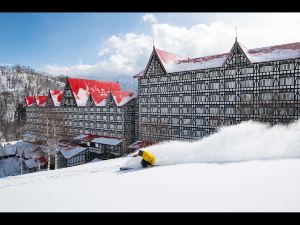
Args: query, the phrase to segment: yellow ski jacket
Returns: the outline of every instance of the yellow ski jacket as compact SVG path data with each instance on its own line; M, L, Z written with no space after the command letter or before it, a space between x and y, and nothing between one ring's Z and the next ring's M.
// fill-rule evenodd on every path
M143 153L142 157L145 161L149 162L152 166L155 164L155 158L151 153L147 151L143 151Z

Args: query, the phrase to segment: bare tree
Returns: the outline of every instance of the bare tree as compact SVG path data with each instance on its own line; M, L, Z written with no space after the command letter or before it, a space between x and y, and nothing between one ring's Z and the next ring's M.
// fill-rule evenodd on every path
M65 117L63 113L57 111L56 112L54 108L41 107L39 108L41 115L41 117L43 121L43 126L42 131L43 129L44 144L45 142L48 148L48 167L50 170L50 165L53 158L54 158L55 164L55 169L59 168L59 143L64 140L65 140L69 139L67 135L68 131L65 125Z

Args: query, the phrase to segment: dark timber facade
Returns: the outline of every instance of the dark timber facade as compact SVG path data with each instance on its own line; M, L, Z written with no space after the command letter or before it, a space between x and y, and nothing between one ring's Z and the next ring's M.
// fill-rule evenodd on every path
M296 43L278 46L249 50L236 41L229 53L206 57L184 60L164 51L154 48L145 71L137 75L138 79L139 105L139 140L146 140L156 142L164 140L193 140L201 138L215 132L220 126L240 123L247 120L252 120L264 122L271 124L288 123L299 118L300 112L300 43Z
M27 104L26 113L27 132L23 139L27 141L35 142L42 141L47 139L47 132L53 134L54 127L56 130L55 138L65 141L69 141L81 134L83 139L79 142L90 148L90 151L101 154L105 152L105 157L117 157L128 153L129 149L128 146L136 140L135 133L135 122L136 118L135 109L135 104L136 98L134 93L129 91L121 91L119 84L116 82L107 82L68 78L64 91L50 91L48 96L27 96L26 99ZM101 138L100 142L93 143L93 139ZM50 121L48 125L46 121ZM86 141L87 137L90 140Z

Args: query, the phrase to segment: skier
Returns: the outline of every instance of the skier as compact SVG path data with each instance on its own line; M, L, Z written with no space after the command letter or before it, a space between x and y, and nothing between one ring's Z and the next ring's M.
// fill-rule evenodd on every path
M155 157L151 153L147 151L139 150L140 151L136 154L132 156L134 157L141 156L142 158L142 159L141 163L143 168L150 166L154 166L155 162Z

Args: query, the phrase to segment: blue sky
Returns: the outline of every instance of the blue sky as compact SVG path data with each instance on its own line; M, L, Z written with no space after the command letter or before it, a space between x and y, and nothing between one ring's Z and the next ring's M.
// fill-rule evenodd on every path
M116 14L90 13L88 14L82 13L5 13L0 15L0 25L1 29L0 46L1 51L0 58L0 63L30 65L37 68L42 69L43 65L47 64L58 63L62 65L76 64L81 59L90 63L95 63L95 58L103 40L114 34L138 29L139 23L138 17L142 16L138 14Z
M296 28L300 22L300 13L276 14L225 13L221 14L215 13L95 13L0 13L0 47L1 51L0 58L0 63L11 65L19 64L33 67L35 69L55 74L77 75L87 77L97 77L101 78L101 74L126 75L131 75L138 72L144 68L152 49L152 36L155 35L155 46L182 56L196 57L219 53L228 52L233 44L235 33L235 26L238 26L238 38L245 45L250 48L300 41L300 32Z

